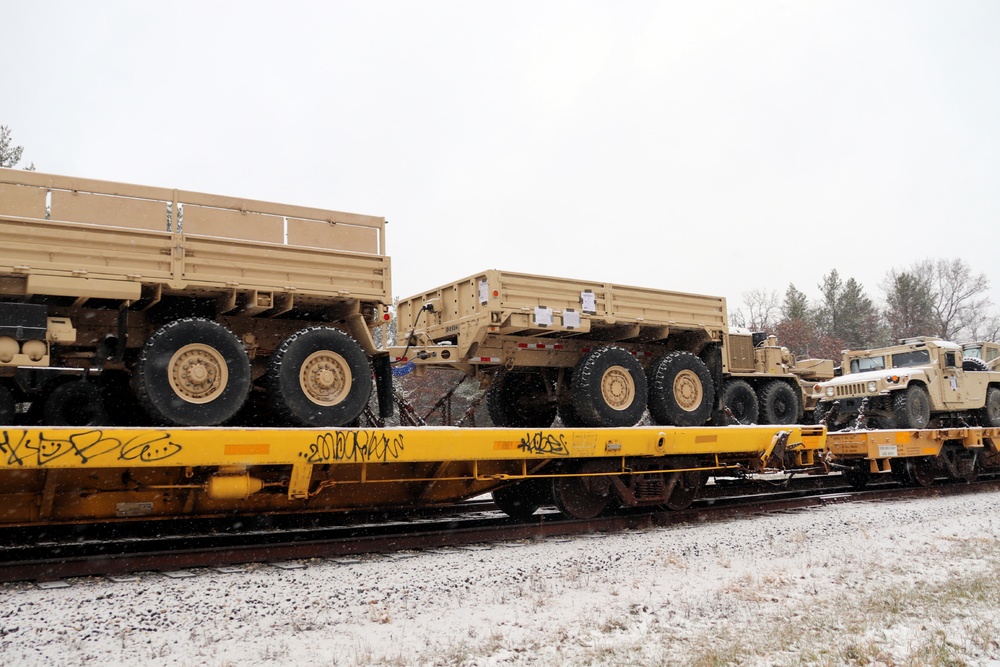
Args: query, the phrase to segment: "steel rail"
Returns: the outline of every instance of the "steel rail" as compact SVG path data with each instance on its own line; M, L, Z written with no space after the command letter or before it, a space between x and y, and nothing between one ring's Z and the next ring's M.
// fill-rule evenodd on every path
M685 523L717 521L765 513L792 511L838 503L920 498L994 491L1000 490L1000 480L989 480L968 484L951 483L927 487L889 487L863 490L827 489L791 493L782 499L769 495L751 495L701 499L692 509L669 512L630 511L586 521L569 519L555 512L541 512L522 522L483 512L416 522L399 521L387 524L309 528L244 533L173 536L98 543L93 551L66 543L58 544L10 545L0 548L0 582L25 581L48 581L71 577L228 566L239 564L379 554L441 547L523 540L538 540L550 537L647 529Z

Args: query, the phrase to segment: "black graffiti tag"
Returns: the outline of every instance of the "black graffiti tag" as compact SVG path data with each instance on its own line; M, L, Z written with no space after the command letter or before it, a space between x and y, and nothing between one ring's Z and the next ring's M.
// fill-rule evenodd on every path
M521 440L517 448L525 452L539 454L559 456L569 456L569 450L565 441L564 435L560 434L558 436L551 434L546 434L540 431L539 432L526 434Z
M301 454L310 463L349 462L385 462L398 459L404 447L403 434L391 436L375 431L337 431L323 434L317 437L315 441L309 445L307 451Z
M28 431L3 431L0 440L0 453L7 455L7 465L28 465L34 462L39 466L46 466L67 456L84 464L100 459L109 459L125 461L139 460L146 462L164 461L183 450L181 445L170 441L170 434L162 432L145 432L124 441L106 434L101 430L86 430L57 438L40 431L37 442L28 437Z

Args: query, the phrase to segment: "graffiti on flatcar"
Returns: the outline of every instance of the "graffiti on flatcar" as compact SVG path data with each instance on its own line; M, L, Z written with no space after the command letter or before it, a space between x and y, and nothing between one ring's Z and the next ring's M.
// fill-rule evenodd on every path
M308 446L306 451L300 454L308 463L317 464L339 462L385 462L398 459L404 449L404 439L402 434L388 435L374 431L358 430L328 432L321 434Z
M0 455L4 455L8 466L36 465L41 466L51 465L67 457L81 464L116 461L133 461L152 462L168 460L182 451L182 445L173 441L170 434L162 431L145 431L125 440L105 434L104 430L94 429L55 436L40 432L37 439L30 437L28 430L2 430L0 437Z
M538 432L526 434L521 440L518 447L521 451L536 454L559 456L569 456L569 449L567 445L563 434L549 434L539 431Z

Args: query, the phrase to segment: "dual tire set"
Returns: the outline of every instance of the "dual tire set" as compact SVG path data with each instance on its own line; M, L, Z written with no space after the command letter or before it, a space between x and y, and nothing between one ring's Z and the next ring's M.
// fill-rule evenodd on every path
M144 346L132 375L133 391L143 409L155 420L161 423L189 426L208 426L222 424L232 419L243 407L252 388L251 364L243 345L232 332L212 320L189 318L169 323L150 337ZM263 383L270 408L280 422L303 426L339 426L354 422L367 404L372 390L370 365L362 349L351 337L339 330L326 327L309 327L287 337L270 358Z
M238 337L222 325L204 318L187 318L169 322L147 339L131 371L131 392L142 411L156 424L182 426L215 426L231 421L244 409L253 390L252 366L247 351ZM267 418L280 424L315 427L348 425L357 419L367 404L372 390L371 367L363 350L353 338L338 329L317 326L305 328L287 337L272 355L260 384L266 398ZM85 378L65 381L44 392L33 404L33 420L48 425L98 425L107 423L108 412L117 412L121 422L136 421L135 406L107 405L104 396L121 403L122 388L109 381L107 388ZM4 423L14 423L14 399L10 389L0 386L0 416Z
M708 422L714 404L715 386L709 369L699 357L684 351L669 352L656 359L646 370L628 350L608 345L585 354L569 373L569 397L557 402L553 383L540 371L500 371L494 379L486 402L493 423L500 427L544 428L551 426L557 414L566 427L627 427L637 424L647 409L658 424L682 426L698 426Z

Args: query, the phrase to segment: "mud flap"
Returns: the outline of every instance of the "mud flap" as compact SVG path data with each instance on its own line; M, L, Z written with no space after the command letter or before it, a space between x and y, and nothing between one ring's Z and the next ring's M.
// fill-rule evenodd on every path
M393 384L391 364L388 355L381 355L373 358L373 367L375 375L376 385L376 393L379 406L379 414L382 419L393 416L394 412L394 405Z

